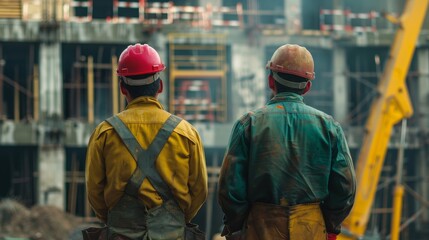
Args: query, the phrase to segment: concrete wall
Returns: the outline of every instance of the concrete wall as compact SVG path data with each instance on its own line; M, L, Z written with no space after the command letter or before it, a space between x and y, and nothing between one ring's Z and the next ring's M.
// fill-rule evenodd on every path
M233 90L231 100L234 109L232 119L236 120L243 114L248 111L264 105L266 101L266 89L268 85L268 81L265 72L265 54L263 46L256 47L243 44L235 44L231 46L231 62L232 64L231 69L234 77L231 80L231 85Z

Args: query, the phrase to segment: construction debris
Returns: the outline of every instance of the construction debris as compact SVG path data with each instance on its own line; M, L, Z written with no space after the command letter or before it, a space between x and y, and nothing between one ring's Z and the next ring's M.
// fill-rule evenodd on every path
M82 219L67 213L56 207L52 206L39 206L37 205L29 209L17 201L10 199L6 199L1 201L0 202L0 239L15 239L13 238L27 239L62 240L69 239L73 232L79 231L79 228L83 223Z

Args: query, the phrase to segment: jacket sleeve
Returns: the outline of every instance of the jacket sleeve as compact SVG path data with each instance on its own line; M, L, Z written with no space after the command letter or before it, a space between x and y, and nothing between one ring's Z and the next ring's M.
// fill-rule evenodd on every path
M244 117L239 121L236 122L233 128L221 169L218 188L218 201L224 213L224 222L225 228L223 232L223 235L241 230L248 213L249 204L247 198L248 155L249 142L246 137L246 126L248 123L249 118Z
M103 222L107 222L107 215L108 209L104 199L104 190L106 182L105 165L103 155L103 148L106 135L100 135L98 127L93 133L89 141L86 158L85 179L86 185L86 189L89 202L97 217Z
M205 156L202 143L200 137L198 133L196 133L197 137L197 142L194 144L192 144L189 163L189 182L188 182L191 198L191 203L189 208L185 215L186 221L189 222L197 213L206 199L208 194L208 187L207 172L206 165Z
M343 131L337 122L334 126L334 138L332 150L332 154L331 171L329 179L329 194L322 204L322 210L328 232L338 234L341 232L341 224L350 212L354 203L354 199L356 190L356 180L354 168L352 160Z

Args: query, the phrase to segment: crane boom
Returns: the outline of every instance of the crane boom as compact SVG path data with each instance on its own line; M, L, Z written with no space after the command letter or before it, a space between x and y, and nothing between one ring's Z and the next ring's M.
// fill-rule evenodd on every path
M408 0L401 16L398 20L399 27L396 33L383 74L380 80L377 88L378 94L371 107L370 113L365 128L365 134L363 142L357 162L356 174L357 178L357 189L354 207L349 215L343 223L343 227L349 234L342 233L337 239L357 239L363 236L365 233L383 164L393 126L404 118L408 118L413 114L413 110L406 85L405 80L425 15L428 5L429 0Z

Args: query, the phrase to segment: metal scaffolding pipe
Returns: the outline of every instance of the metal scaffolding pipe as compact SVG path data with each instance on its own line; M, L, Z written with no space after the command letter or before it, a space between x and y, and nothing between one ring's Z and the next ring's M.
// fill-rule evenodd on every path
M0 119L2 118L4 114L3 113L3 75L3 66L5 62L3 59L2 48L1 44L0 47Z
M39 72L38 65L34 65L33 70L34 73L33 78L33 117L35 121L38 121L39 119Z
M92 56L88 56L88 60L87 65L88 65L87 70L87 80L88 78L87 87L88 109L88 122L92 124L93 122L94 124L94 83L93 64L93 58Z
M118 84L116 80L116 76L117 60L117 56L112 56L111 63L111 80L112 98L112 114L114 115L118 113L118 108L119 110L118 103L118 97L119 99L118 92Z
M15 122L19 122L20 118L20 97L19 86L18 82L15 82L14 85L14 120Z

